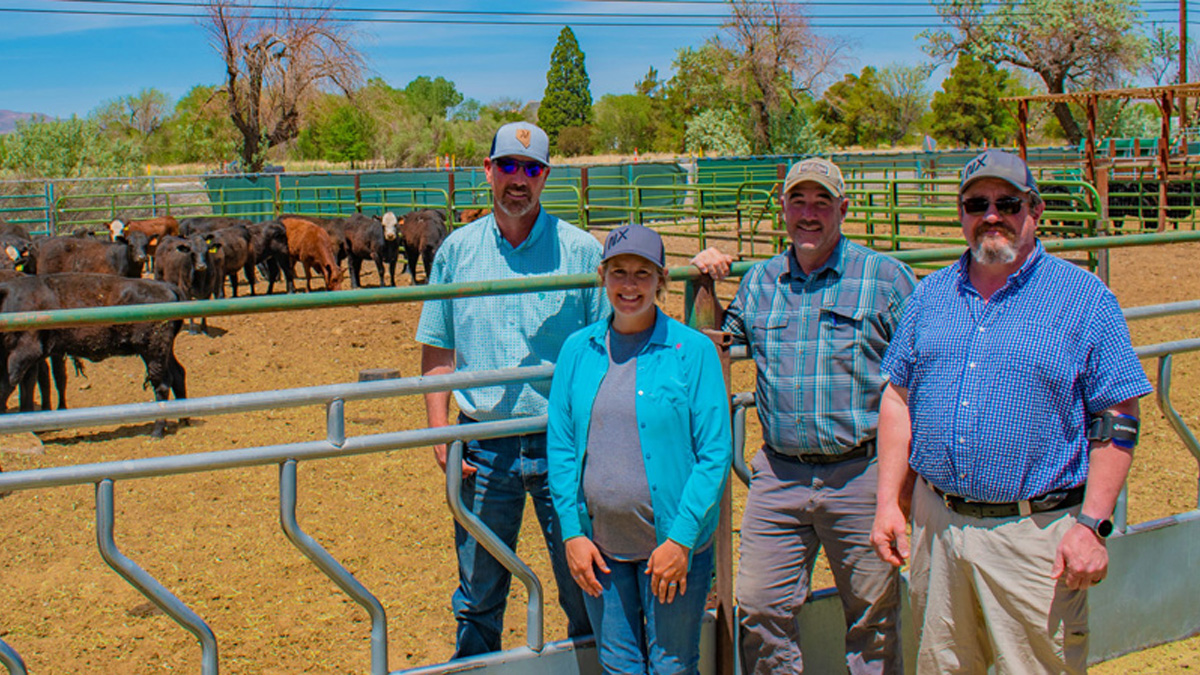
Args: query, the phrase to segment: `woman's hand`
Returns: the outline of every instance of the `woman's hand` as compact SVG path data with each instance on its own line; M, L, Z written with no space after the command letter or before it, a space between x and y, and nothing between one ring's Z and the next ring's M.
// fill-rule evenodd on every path
M610 572L604 561L602 554L591 540L583 535L566 540L565 549L569 569L573 578L583 591L593 597L600 597L602 588L595 574L596 568L606 574Z
M651 575L651 590L661 603L668 604L674 600L677 592L682 596L686 591L686 579L688 570L689 548L669 539L653 551L648 561L646 573Z

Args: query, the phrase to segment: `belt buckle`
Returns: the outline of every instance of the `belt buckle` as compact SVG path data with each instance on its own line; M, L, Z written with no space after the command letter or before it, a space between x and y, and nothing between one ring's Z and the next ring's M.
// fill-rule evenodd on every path
M1018 514L1019 516L1024 517L1030 516L1033 512L1030 500L1017 500Z
M957 510L952 500L952 495L943 492L941 496L942 496L943 501L946 508L951 511L957 513Z

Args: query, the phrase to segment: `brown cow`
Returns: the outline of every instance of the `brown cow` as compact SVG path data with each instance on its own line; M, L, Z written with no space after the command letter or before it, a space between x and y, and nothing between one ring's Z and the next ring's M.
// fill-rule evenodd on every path
M305 270L307 289L311 291L311 274L313 267L323 275L327 290L338 290L342 277L342 271L337 261L334 243L327 232L311 221L295 217L284 217L279 219L286 226L289 252L292 266L298 261Z
M492 208L469 208L458 210L456 214L459 223L466 224L487 216L492 212Z
M178 236L180 232L177 220L171 216L163 216L146 219L124 221L117 219L109 223L109 230L114 241L127 231L133 231L145 233L149 240L147 251L149 255L153 255L160 238L164 236Z

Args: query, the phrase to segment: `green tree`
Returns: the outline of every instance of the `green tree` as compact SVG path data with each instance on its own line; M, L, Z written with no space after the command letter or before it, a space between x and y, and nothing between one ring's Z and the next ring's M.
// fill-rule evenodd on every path
M931 97L926 93L925 87L932 70L932 66L922 65L909 66L894 64L884 68L880 75L881 83L893 113L894 131L889 140L893 146L913 136L919 123L928 111Z
M591 120L592 97L590 91L590 81L586 71L584 54L580 48L573 32L569 27L564 27L552 52L545 91L538 112L538 123L546 132L552 144L556 142L559 131L565 127L587 125Z
M419 76L408 84L403 90L409 105L429 119L435 119L442 120L446 119L448 111L463 102L463 95L458 92L454 83L440 76L432 79L426 76Z
M1136 0L935 0L936 9L950 28L925 32L926 50L936 58L947 58L965 50L980 60L998 64L1005 63L1035 73L1044 83L1049 94L1062 94L1073 88L1110 86L1120 81L1124 74L1135 72L1143 62L1147 42L1135 29L1140 14ZM1083 135L1067 103L1056 103L1053 108L1056 119L1071 143L1078 143Z
M986 142L995 145L1008 143L1016 133L1016 121L999 100L1001 97L1018 95L1019 82L1012 74L988 62L978 60L968 52L961 52L953 69L943 81L941 90L933 95L931 106L932 112L930 130L936 138L950 142L958 146L978 146Z
M142 159L133 142L126 139L114 139L102 133L98 121L73 117L63 120L34 120L17 122L15 130L4 140L4 168L23 178L65 178L138 175L142 173Z
M358 162L375 156L372 144L375 134L375 124L369 113L353 104L346 98L330 94L308 112L308 124L301 132L297 140L297 150L302 158L321 159L332 162Z
M639 94L615 95L607 94L594 107L594 146L598 152L632 153L636 150L646 151L653 148L657 130L655 105L651 96Z
M724 25L719 43L732 58L732 77L726 78L725 85L733 90L749 108L754 149L756 153L778 152L789 141L772 136L772 129L778 126L774 118L789 116L800 103L799 95L810 93L818 81L829 75L846 46L846 42L820 36L810 26L802 4L777 0L729 0L730 18Z
M194 163L223 164L236 155L240 136L228 113L228 103L224 92L213 86L198 85L189 90L176 104L172 115L166 119L157 136L163 139L162 147L154 149L149 159L164 163Z
M847 73L842 80L830 86L814 107L820 118L819 128L836 144L841 146L860 145L864 147L874 147L897 136L898 127L893 108L878 72L873 66L864 67L859 75Z
M735 156L745 155L751 153L751 145L744 135L736 116L729 110L706 110L691 118L686 124L685 141L687 152L698 155Z

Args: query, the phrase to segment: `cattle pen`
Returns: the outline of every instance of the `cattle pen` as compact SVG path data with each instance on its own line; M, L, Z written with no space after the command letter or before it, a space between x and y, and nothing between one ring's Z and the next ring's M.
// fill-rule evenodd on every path
M298 468L353 455L388 453L468 438L468 434L509 434L540 429L545 419L427 430L407 419L407 428L378 434L347 435L346 404L381 398L412 397L430 390L550 377L550 368L528 368L515 371L326 385L209 396L163 403L95 406L77 410L0 416L0 433L132 424L161 417L202 419L248 411L311 407L323 409L324 427L310 440L166 455L160 450L142 458L91 462L82 457L0 474L0 492L15 491L0 507L14 509L24 496L92 485L97 545L105 562L193 636L184 663L205 673L219 672L218 646L225 636L192 608L215 591L184 583L193 570L181 570L157 560L152 566L171 576L150 574L116 544L115 524L131 529L139 523L119 519L116 487L253 466L277 467L277 513L287 540L366 613L370 626L355 627L366 646L347 659L354 669L375 674L392 672L597 673L590 643L545 640L544 608L548 604L540 576L513 551L496 551L526 585L524 645L497 654L466 661L415 665L395 671L388 638L404 631L404 598L378 597L357 579L371 573L352 573L298 524ZM1199 582L1191 572L1200 560L1200 513L1194 500L1187 508L1131 525L1123 516L1126 506L1122 500L1117 534L1110 541L1114 569L1109 581L1092 592L1092 662L1200 633ZM0 330L198 317L209 317L402 303L477 294L536 292L595 284L590 274L525 283L503 282L436 287L374 288L339 292L143 306L137 308L69 310L43 314L0 316ZM1196 419L1196 410L1177 411L1172 386L1174 355L1200 350L1200 337L1189 320L1180 336L1135 345L1155 377L1158 407L1169 435L1157 439L1177 452L1180 446L1200 461L1200 448L1185 419ZM807 663L814 672L840 672L840 608L835 596L823 590L801 614ZM1080 263L1103 262L1109 249L1200 242L1200 232L1176 232L1046 241L1048 250L1084 256ZM1161 320L1200 312L1200 302L1189 300L1125 308L1130 322ZM24 642L36 637L0 628L0 661L13 673L26 673ZM903 250L894 254L917 267L941 264L962 252L958 246ZM716 647L706 655L705 672L727 672ZM753 398L740 392L732 400L742 424ZM388 625L385 603L401 613L400 626ZM454 474L444 489L456 518ZM671 276L688 284L694 275L689 269L675 269ZM709 646L718 642L719 623L708 623ZM179 597L169 587L184 584L193 592ZM757 241L759 246L775 246L769 233ZM867 238L873 234L862 227L854 235ZM1195 462L1190 467L1193 487L1197 484ZM306 521L320 512L306 512ZM942 237L937 243L957 243Z

